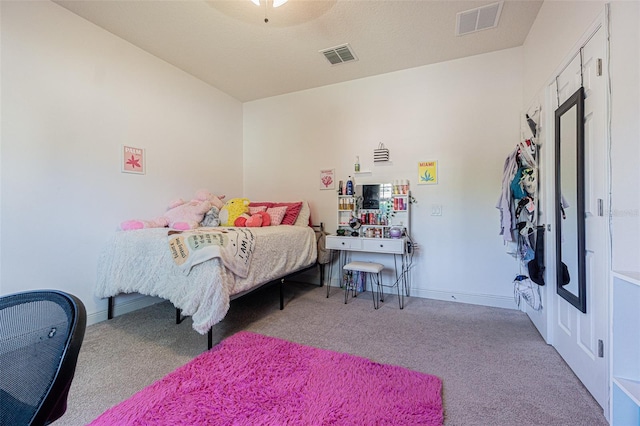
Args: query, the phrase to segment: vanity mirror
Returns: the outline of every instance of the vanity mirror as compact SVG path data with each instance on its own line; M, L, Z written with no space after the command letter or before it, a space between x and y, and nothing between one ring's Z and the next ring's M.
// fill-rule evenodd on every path
M585 227L584 162L585 155L584 140L584 91L581 87L555 111L555 164L556 180L555 184L556 252L556 279L557 293L582 312L586 313Z
M360 192L362 193L362 209L380 209L381 203L391 200L392 190L392 186L389 182L384 184L364 184L360 186L356 186L356 195Z
M410 226L410 204L411 196L409 191L402 193L395 191L393 183L363 183L355 186L354 196L349 198L355 200L354 206L346 210L339 210L338 217L339 226L345 228L353 221L358 221L360 225L357 230L352 227L347 231L350 235L374 238L399 238L409 232Z

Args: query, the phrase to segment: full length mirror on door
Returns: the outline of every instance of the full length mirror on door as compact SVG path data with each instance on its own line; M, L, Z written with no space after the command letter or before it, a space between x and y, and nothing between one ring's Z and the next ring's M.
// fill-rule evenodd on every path
M584 154L584 92L582 86L555 111L556 197L556 268L557 274L556 285L558 294L578 309L586 313L585 237Z

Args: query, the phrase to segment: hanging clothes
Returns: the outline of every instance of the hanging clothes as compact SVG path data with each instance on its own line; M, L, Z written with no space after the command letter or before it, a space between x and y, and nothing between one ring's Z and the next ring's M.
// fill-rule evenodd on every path
M535 258L528 262L527 266L530 279L535 283L541 286L545 285L544 276L545 267L544 256L544 232L545 234L544 226L540 226L536 228L535 247Z
M504 241L508 242L512 242L515 240L512 231L514 227L514 221L515 211L511 188L511 183L518 168L518 154L519 150L517 147L505 160L503 169L502 188L496 207L500 212L500 230L499 235L503 236Z
M537 165L536 161L537 153L537 147L533 139L527 139L518 143L515 149L509 154L504 163L502 183L502 189L496 207L500 212L500 230L499 235L503 236L505 243L517 243L517 248L509 252L524 261L530 261L534 257L533 229L537 224Z

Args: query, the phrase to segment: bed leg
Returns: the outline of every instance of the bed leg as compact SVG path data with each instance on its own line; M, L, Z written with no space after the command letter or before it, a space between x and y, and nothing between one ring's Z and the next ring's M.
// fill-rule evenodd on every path
M212 329L211 327L208 332L208 348L209 350L212 349L213 344Z
M283 290L284 278L280 280L279 288L280 304L280 310L283 310L284 308L284 299Z
M108 307L107 318L108 320L113 319L114 307L114 296L112 296L108 298Z
M326 265L320 264L319 263L320 271L320 286L321 288L324 284L325 266Z
M179 308L176 308L176 324L181 324L185 318L186 317L182 316L181 311Z

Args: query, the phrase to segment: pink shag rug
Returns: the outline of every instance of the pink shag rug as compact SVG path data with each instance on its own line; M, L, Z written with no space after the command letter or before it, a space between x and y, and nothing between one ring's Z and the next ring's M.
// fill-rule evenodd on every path
M249 332L239 332L103 414L90 425L344 425L442 425L443 411L441 395L442 383L438 377L395 366L376 363L364 358L306 346L275 338Z

